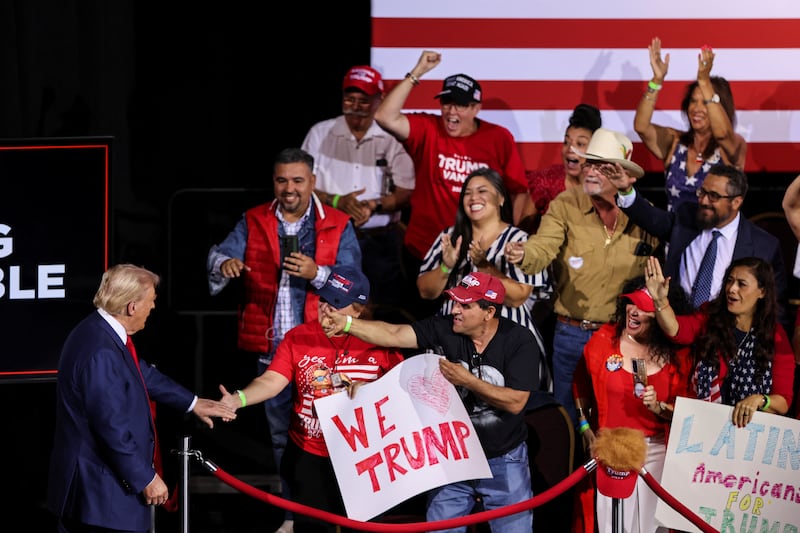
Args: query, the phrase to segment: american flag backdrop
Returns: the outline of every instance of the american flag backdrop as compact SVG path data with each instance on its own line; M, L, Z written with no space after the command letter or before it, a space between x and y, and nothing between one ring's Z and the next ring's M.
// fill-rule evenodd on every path
M710 45L716 53L712 74L725 77L731 84L737 111L737 130L748 141L747 172L800 172L800 0L673 0L665 3L636 0L574 0L569 2L528 0L372 0L372 65L383 74L390 88L412 68L425 48L442 52L442 63L425 76L406 102L407 111L440 109L433 98L447 75L463 72L480 81L485 99L479 117L505 126L516 136L527 169L536 169L560 161L560 146L573 106L583 101L601 108L604 127L624 132L635 142L633 159L650 171L661 172L664 166L649 154L633 130L634 111L652 74L647 47L653 37L661 37L663 53L670 53L670 68L652 121L684 130L687 126L679 108L686 84L696 78L698 53L703 45Z

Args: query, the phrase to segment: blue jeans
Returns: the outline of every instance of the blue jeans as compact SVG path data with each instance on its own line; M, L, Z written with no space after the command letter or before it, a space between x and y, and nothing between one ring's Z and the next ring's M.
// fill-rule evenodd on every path
M590 330L584 330L577 326L570 325L560 321L556 321L553 342L553 393L555 398L568 412L576 428L577 426L577 413L575 408L572 387L574 371L583 354L584 347L594 332Z
M527 444L523 442L505 454L488 460L493 479L478 479L452 483L431 490L428 494L428 506L426 516L428 522L465 516L471 513L478 497L482 498L484 510L490 510L520 502L533 497L532 493ZM531 533L533 525L533 514L532 509L492 520L488 523L494 533ZM466 527L437 531L448 532L466 532Z
M277 396L264 402L264 407L269 430L274 460L277 472L281 473L281 460L288 441L288 430L293 411L292 398L293 386L290 382ZM281 496L286 499L291 499L288 483L281 477ZM258 361L258 375L262 374L266 369L268 365ZM292 512L286 511L286 519L292 519Z

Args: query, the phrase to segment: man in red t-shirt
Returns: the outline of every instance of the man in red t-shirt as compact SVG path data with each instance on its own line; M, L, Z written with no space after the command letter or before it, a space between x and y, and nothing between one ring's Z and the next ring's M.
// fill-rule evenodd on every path
M524 166L513 136L507 128L478 119L482 98L481 86L476 80L464 74L451 75L444 80L442 91L436 95L441 105L441 115L429 113L403 113L402 109L413 87L419 84L420 78L441 62L441 53L425 50L416 65L389 93L376 111L375 118L379 125L400 140L414 161L416 173L416 184L410 200L411 210L404 241L405 264L410 281L414 283L422 259L440 232L454 223L461 187L466 176L476 168L489 167L500 173L513 202L514 224L519 226L524 217L535 214L535 207L528 193Z

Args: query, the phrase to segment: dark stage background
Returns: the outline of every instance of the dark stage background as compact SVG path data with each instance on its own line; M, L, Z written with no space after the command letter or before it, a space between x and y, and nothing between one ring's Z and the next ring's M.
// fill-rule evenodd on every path
M245 208L269 199L272 159L282 147L299 146L312 123L340 113L340 81L350 65L370 63L370 1L266 4L80 0L0 0L0 138L112 136L111 261L139 263L163 275L157 308L136 341L142 356L201 395L218 398L218 382L234 388L245 385L255 374L255 361L241 361L235 354L235 286L216 299L209 298L204 275L204 260L210 244L222 240ZM3 468L0 501L0 529L10 531L8 521L25 524L17 530L53 531L53 524L44 506L54 407L55 382L0 383L0 400L8 409L0 446ZM229 473L246 475L270 473L273 468L262 409L245 410L236 423L210 431L198 427L193 418L159 411L162 442L175 447L183 434L192 434L195 446ZM232 500L237 496L198 496L193 502L193 531L274 530L281 521L261 503ZM161 517L164 531L178 531L175 516ZM34 185L30 198L19 198L38 212ZM46 334L47 324L33 324L29 334ZM70 220L50 220L42 213L41 224L71 224ZM220 505L230 506L231 514L222 517ZM88 228L74 227L77 238Z
M271 197L271 161L281 148L299 145L311 124L340 113L340 82L349 66L370 62L370 1L270 4L79 0L0 0L0 138L113 136L111 204L111 262L134 262L163 275L157 310L136 340L140 355L203 396L217 398L219 382L233 389L243 386L255 375L255 361L242 361L235 353L235 284L214 300L207 295L204 260L210 244L221 241L245 209ZM0 383L0 399L7 412L0 447L3 462L0 517L22 517L28 531L52 530L52 522L43 506L52 432L55 383ZM175 413L158 413L162 441L176 447L182 435L189 433L205 456L233 474L265 474L274 471L261 408L245 409L236 422L210 431ZM747 214L779 210L782 192L792 175L750 175L755 191L749 196ZM273 531L280 521L260 504L235 508L235 514L259 531ZM218 520L208 531L237 531L237 517L200 516L193 530ZM649 176L654 201L663 201L659 176ZM221 496L196 503L193 514L212 509ZM29 334L47 334L47 324L33 323ZM43 212L41 224L69 224L70 220L49 220ZM30 198L20 198L36 211L35 187ZM89 229L74 227L77 237Z

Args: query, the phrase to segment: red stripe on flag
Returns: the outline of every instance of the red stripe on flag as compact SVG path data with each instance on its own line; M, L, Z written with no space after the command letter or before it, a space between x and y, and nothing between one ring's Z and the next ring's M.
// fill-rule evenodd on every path
M646 88L646 80L638 81L491 81L481 82L484 101L481 108L489 110L505 109L522 110L536 109L549 110L572 109L578 103L582 102L597 106L601 109L635 110ZM754 110L777 110L800 109L800 81L735 81L731 86L737 111ZM411 109L437 109L439 104L433 98L441 90L442 82L438 80L423 80L418 88L412 91L404 107ZM657 109L679 109L687 81L666 82L658 98ZM397 80L387 81L387 87L393 87Z
M507 19L372 18L372 47L416 47L420 49L455 48L646 48L654 36L653 29L657 27L657 34L667 48L699 48L705 44L720 48L800 48L800 19L705 19L701 20L671 19Z
M798 168L797 161L800 161L800 146L796 143L748 143L745 172L785 172L796 173ZM519 148L526 169L535 170L557 163L561 162L561 143L518 143ZM634 142L633 160L639 164L648 172L664 172L663 163L653 157L643 144L639 142Z

